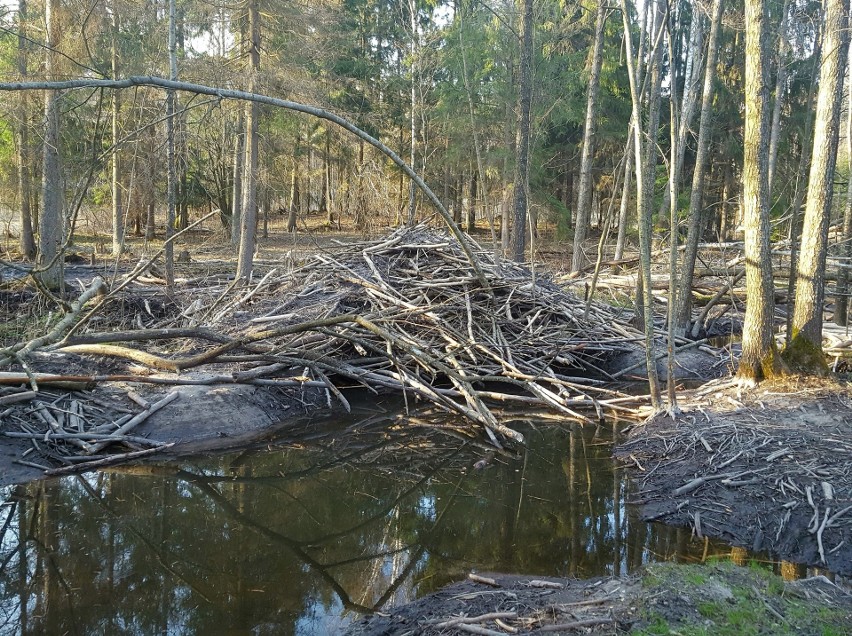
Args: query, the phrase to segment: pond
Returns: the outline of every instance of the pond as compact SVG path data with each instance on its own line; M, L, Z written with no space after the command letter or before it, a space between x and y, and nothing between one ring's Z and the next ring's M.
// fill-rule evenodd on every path
M629 504L628 482L610 459L615 422L599 428L557 425L552 420L517 418L506 422L526 433L528 446L516 452L494 452L468 438L445 417L365 414L341 420L304 423L255 448L212 457L95 473L0 489L0 633L135 634L338 634L362 612L412 600L474 571L584 577L625 574L651 560L696 560L730 552L730 547L690 538L690 532L642 522Z

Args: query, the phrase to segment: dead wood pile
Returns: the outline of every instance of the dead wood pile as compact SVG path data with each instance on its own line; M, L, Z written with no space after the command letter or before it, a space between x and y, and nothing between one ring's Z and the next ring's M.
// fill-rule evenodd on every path
M574 421L589 421L587 413L600 417L607 411L628 411L642 400L601 386L609 378L603 368L615 355L638 350L643 335L618 319L611 308L593 303L588 310L580 299L519 264L495 261L489 252L472 242L477 263L475 267L451 235L421 226L399 230L379 240L315 254L298 269L274 267L247 286L213 276L184 282L169 295L152 272L136 269L108 293L76 308L77 314L43 338L0 352L0 365L18 365L12 373L0 374L0 383L22 386L6 398L20 418L24 411L37 431L59 435L64 432L44 421L47 408L37 403L39 387L61 382L94 383L116 381L161 384L246 384L320 389L349 408L344 389L359 387L372 391L398 391L409 401L427 401L483 426L496 445L500 435L521 442L523 436L501 424L488 405L499 404L547 407ZM95 362L99 373L56 374L63 358ZM82 443L103 449L96 437Z

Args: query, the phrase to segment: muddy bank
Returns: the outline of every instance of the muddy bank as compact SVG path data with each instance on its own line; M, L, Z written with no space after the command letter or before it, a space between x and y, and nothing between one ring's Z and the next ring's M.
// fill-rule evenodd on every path
M823 577L787 583L766 570L735 566L729 563L699 566L669 564L649 564L638 577L579 580L484 574L477 579L456 583L412 603L363 618L348 629L349 636L376 636L531 633L740 634L745 627L752 633L783 635L789 634L846 633L852 617L852 596Z
M154 404L173 393L177 396L164 407L149 415L132 431L133 437L144 438L167 447L149 457L199 454L205 452L222 451L250 443L270 434L299 424L307 418L324 416L343 409L339 403L331 402L325 392L312 387L288 388L235 385L210 386L187 384L153 387L149 384L105 383L89 391L64 390L60 387L44 387L38 398L63 409L76 402L86 402L92 414L105 421L117 421L124 417L145 413L145 404ZM22 409L6 409L0 421L0 485L20 483L45 477L45 470L67 465L61 455L53 453L45 441L9 437L3 434L29 430L36 419L32 417L33 409L28 406ZM120 454L139 449L132 441L127 445L114 445L103 451ZM122 462L120 455L115 463L127 463L134 460L130 458ZM187 374L182 380L189 382L193 378Z
M696 536L709 536L784 560L824 568L847 577L852 575L852 474L848 471L852 446L852 390L846 382L795 378L745 391L726 383L712 383L699 390L682 394L681 401L691 403L678 418L659 417L631 431L630 439L616 448L615 456L631 471L634 487L633 503L641 504L642 518L691 529Z

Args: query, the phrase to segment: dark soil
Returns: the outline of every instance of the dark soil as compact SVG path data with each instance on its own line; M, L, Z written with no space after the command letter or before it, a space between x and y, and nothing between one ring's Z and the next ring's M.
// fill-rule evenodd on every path
M849 460L852 449L852 388L848 383L797 378L744 391L718 383L684 394L681 400L693 402L676 420L663 415L633 430L628 441L616 448L616 457L632 471L635 487L634 502L642 505L642 518L692 528L696 536L706 535L784 560L825 568L843 576L852 576L852 477Z

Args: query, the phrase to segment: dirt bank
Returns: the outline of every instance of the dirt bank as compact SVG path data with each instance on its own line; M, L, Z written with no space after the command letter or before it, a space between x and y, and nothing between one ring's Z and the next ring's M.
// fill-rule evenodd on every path
M412 603L363 618L347 631L350 636L380 636L469 634L550 633L725 635L758 634L846 634L852 617L852 595L822 577L788 583L764 569L735 566L729 562L703 566L667 564L648 565L639 577L578 580L481 574L493 584L470 580L456 583Z
M635 486L634 503L641 504L643 519L692 528L696 536L706 535L780 559L825 568L844 576L852 576L852 475L848 469L852 449L852 388L845 382L792 377L777 383L764 383L746 392L724 382L715 382L680 396L688 405L678 418L659 417L633 430L628 441L616 448L616 457L630 469Z

